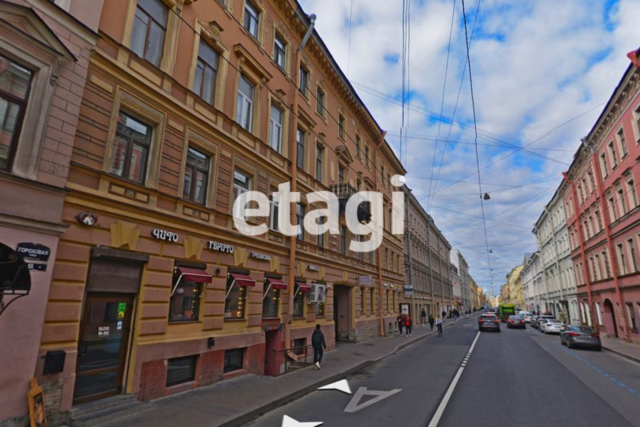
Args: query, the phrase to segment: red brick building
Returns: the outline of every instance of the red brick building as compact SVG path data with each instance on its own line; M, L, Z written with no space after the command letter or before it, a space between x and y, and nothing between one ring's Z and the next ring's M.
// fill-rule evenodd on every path
M578 150L566 177L571 186L564 199L570 236L581 318L584 323L593 324L602 332L609 335L639 342L637 320L640 315L640 206L638 196L640 177L640 68L629 66L602 113Z

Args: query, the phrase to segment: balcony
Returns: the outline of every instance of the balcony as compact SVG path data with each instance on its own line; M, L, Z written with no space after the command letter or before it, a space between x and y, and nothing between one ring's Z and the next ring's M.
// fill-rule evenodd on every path
M350 197L354 195L358 192L357 189L348 184L339 184L330 186L330 190L336 195L339 200L340 210L340 214L345 212L347 203ZM370 202L362 202L358 207L358 222L366 222L370 221L371 217L371 209Z

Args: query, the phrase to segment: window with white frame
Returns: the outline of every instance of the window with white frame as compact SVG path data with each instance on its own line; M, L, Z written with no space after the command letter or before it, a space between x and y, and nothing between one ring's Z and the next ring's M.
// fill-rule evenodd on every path
M612 167L614 169L616 168L618 164L618 160L616 150L613 141L612 141L608 143L608 148L611 159Z
M317 235L317 246L320 248L324 249L325 245L325 234L327 233L322 233ZM326 217L321 217L317 219L318 225L320 229L326 223L327 219Z
M608 199L608 204L610 221L613 222L615 222L617 220L615 208L614 199L611 195Z
M204 100L212 106L214 102L215 88L217 77L219 61L219 54L206 41L201 38L199 45L198 58L194 81L194 91Z
M324 117L325 103L325 92L319 87L317 88L316 103L316 110L320 115Z
M631 271L629 272L634 273L638 271L635 247L634 242L632 238L627 239L627 246L629 257L629 267Z
M618 262L621 274L625 275L628 273L626 260L625 255L625 253L623 245L621 243L617 245L617 250Z
M304 241L305 236L304 225L303 223L305 214L305 207L302 203L297 203L296 206L296 225L300 225L300 232L297 236L298 241L299 240Z
M305 67L301 65L300 68L299 72L300 76L299 89L301 94L305 97L307 97L307 92L309 81L309 72Z
M627 302L625 305L628 318L628 322L631 327L632 331L637 331L636 318L632 303Z
M274 191L269 197L270 203L270 207L269 228L275 231L279 231L278 220L279 222L279 201L276 195L275 197L276 192Z
M634 114L635 122L636 140L640 142L640 106L638 106L635 111Z
M241 75L239 80L237 100L237 106L236 121L246 130L250 132L252 131L254 97L255 93L255 87L245 76Z
M162 56L167 26L169 9L161 0L138 0L132 32L130 44L130 48L134 53L155 65L159 66Z
M624 190L620 187L618 187L616 191L617 196L618 210L619 208L620 217L624 216L626 213L626 208L625 195Z
M283 129L283 120L284 112L276 106L272 104L271 106L270 129L270 147L282 155Z
M296 133L297 153L296 164L299 169L304 169L305 165L305 148L306 144L305 142L306 138L306 134L302 129L298 128Z
M240 171L235 170L234 174L233 191L233 199L234 201L242 194L251 190L251 178L247 175ZM239 218L243 218L242 212L244 212L244 206L239 206L237 210L234 203L233 215Z
M604 179L605 178L608 176L608 168L606 156L606 153L602 153L600 157L600 161L601 173Z
M254 38L258 39L260 13L259 9L249 0L246 0L245 6L244 23L244 27Z
M324 150L322 146L318 145L316 147L316 179L319 183L323 181L323 160Z
M286 44L280 36L276 33L274 41L274 60L279 67L284 71L286 67Z
M630 205L630 211L638 206L638 198L637 193L633 179L631 179L626 181L626 193L628 194Z
M618 142L622 158L625 158L628 154L628 148L625 136L624 129L625 128L620 128L616 135L617 141Z

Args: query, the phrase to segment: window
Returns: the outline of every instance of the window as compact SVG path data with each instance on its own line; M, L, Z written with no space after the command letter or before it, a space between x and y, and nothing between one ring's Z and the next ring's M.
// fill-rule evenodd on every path
M346 255L347 251L347 229L345 226L341 226L340 229L340 252L342 255Z
M276 34L274 44L274 60L281 69L285 70L286 64L286 44L281 38L278 34Z
M299 88L301 94L305 97L307 97L307 92L309 80L309 71L303 66L301 66L299 71L300 75Z
M385 170L384 165L381 165L380 176L380 181L382 186L384 186L385 174Z
M327 233L317 234L317 243L318 247L324 249L325 245L325 234ZM321 226L326 223L327 219L326 217L321 217L320 219L319 217L317 221L320 229Z
M343 185L345 182L345 168L340 165L338 167L338 179L339 185Z
M243 364L244 354L245 349L236 349L232 350L226 350L225 352L224 369L224 373L239 370L243 368Z
M345 117L341 114L339 114L339 130L338 134L340 138L344 139L345 137Z
M621 217L625 215L626 213L626 209L625 196L624 192L622 188L618 188L617 191L617 196L618 206L619 212Z
M210 157L190 147L189 146L188 151L184 179L183 197L187 200L197 203L205 204L208 183L209 179Z
M319 114L324 117L325 94L323 90L322 89L318 87L317 90L317 94L316 99L317 97L317 102L316 109Z
M621 128L617 133L617 139L620 149L621 154L622 152L622 158L625 158L628 154L628 149L624 132L624 128Z
M636 319L635 314L632 303L626 303L626 309L629 322L633 331L637 331Z
M608 168L607 164L606 155L605 153L602 153L600 157L600 162L601 172L603 177L607 177L608 173Z
M227 295L225 299L225 308L224 319L242 319L244 318L246 302L246 287L241 284L231 275L229 275L226 288Z
M369 147L367 146L365 146L365 165L368 169L369 167L369 157L370 159L369 153L370 155Z
M369 291L369 303L370 313L373 314L375 313L375 297L374 290L372 287Z
M282 154L283 126L283 118L284 112L274 105L271 106L270 131L270 147L274 150L281 154Z
M630 209L635 209L638 205L638 198L633 178L632 180L628 180L626 184L627 188L627 194L629 194L630 203L631 203Z
M126 114L121 111L119 114L114 145L114 153L111 165L111 173L123 178L139 183L144 183L146 172L147 161L151 139L151 127Z
M360 157L361 153L361 139L359 135L356 135L356 153L357 157Z
M631 272L633 273L638 271L635 249L634 243L632 238L631 238L627 240L628 251L629 249L630 264Z
M361 315L364 315L365 313L365 300L366 298L365 287L360 287L360 297L361 295L360 302L360 307Z
M241 194L251 190L251 178L243 173L239 171L234 172L233 194L233 198L234 202ZM244 210L244 206L236 210L234 208L233 214L235 217L242 218L241 212L245 211Z
M612 168L614 169L616 168L618 164L618 160L616 152L613 141L611 141L608 145L609 153L611 157Z
M269 228L275 231L279 231L278 220L279 222L279 200L274 196L273 192L269 197L270 203L270 207Z
M197 321L199 317L200 304L203 284L189 281L178 272L174 276L175 289L170 299L170 305L169 322L174 322Z
M617 247L618 263L619 261L620 270L622 275L626 275L627 273L627 266L625 256L624 249L622 244L618 244Z
M262 318L274 318L278 317L279 311L280 290L273 288L275 287L268 282L264 284L264 288L265 292L263 296Z
M390 175L391 174L387 173L387 186L390 190L391 188L391 186Z
M258 39L258 33L260 13L259 11L251 1L247 0L245 5L244 26L247 31L255 38Z
M208 103L213 105L219 60L219 54L207 43L201 39L199 46L197 65L194 82L194 91L204 100Z
M294 298L293 317L304 317L305 297L305 293L296 283L294 294Z
M304 241L304 239L305 235L303 222L305 214L305 206L300 203L296 203L296 225L300 225L300 234L297 235L297 239Z
M253 112L254 92L256 88L241 74L238 88L236 121L246 130L250 132L252 131Z
M305 135L304 131L299 128L297 130L297 156L296 163L298 168L304 169L305 165L305 139L306 135Z
M26 107L33 73L8 59L0 55L0 69L6 70L0 73L0 170L7 170L10 168L13 155L18 140L23 117Z
M197 356L186 356L188 357L173 358L168 360L167 367L167 374L166 385L167 387L188 382L195 381L195 376Z
M636 131L637 141L640 141L640 107L639 107L635 110L634 114L635 118L635 123Z
M324 151L322 147L318 145L316 148L316 180L320 182L324 181L323 180L323 151Z
M608 198L610 222L615 222L617 219L615 209L614 200L613 196Z
M612 273L609 260L608 252L605 250L602 254L605 265L606 275L607 278L611 278L612 277Z
M359 260L362 262L364 262L365 254L365 252L361 252L363 251L359 252ZM364 242L365 240L363 235L357 235L357 240L360 242Z
M131 37L130 48L134 53L155 65L159 66L162 55L168 18L168 7L160 0L138 0L134 23Z

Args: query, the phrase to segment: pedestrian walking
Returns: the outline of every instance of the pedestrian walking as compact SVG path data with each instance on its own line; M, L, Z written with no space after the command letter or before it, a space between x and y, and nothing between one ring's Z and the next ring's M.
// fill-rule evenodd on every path
M431 330L432 331L433 331L433 327L434 327L435 320L433 316L434 315L429 315L429 322Z
M397 318L397 323L399 331L400 336L401 336L403 332L404 320L401 314Z
M323 355L323 351L326 350L326 346L324 334L321 330L321 327L318 323L312 335L311 341L314 352L314 364L317 370L321 369L320 363L321 363Z
M405 324L406 334L407 337L411 336L412 330L412 324L413 326L412 319L411 320L410 316L407 316L405 320Z
M439 337L442 336L443 332L442 318L440 317L436 320L436 324L438 331Z
M425 308L422 308L421 315L422 325L426 325L426 320L427 314Z
M442 318L443 320L446 316L446 312L443 308L442 314Z

